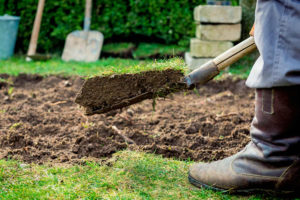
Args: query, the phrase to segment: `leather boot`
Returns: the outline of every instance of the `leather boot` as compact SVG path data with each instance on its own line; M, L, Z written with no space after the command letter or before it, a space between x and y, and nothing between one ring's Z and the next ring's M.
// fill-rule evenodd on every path
M257 89L256 93L255 116L251 125L251 142L240 152L232 156L219 161L208 163L201 163L191 166L189 172L189 181L195 186L230 192L245 193L266 192L278 194L300 193L300 95L300 86L293 86L291 87L284 87L268 89Z

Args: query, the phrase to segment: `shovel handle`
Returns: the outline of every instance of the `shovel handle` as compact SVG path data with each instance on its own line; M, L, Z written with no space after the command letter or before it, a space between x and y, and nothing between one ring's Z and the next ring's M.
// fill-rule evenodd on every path
M184 78L185 83L187 84L188 88L192 88L197 84L204 84L215 77L216 76L223 70L227 67L239 60L239 59L252 52L256 49L256 47L255 42L253 36L252 36L226 51L212 60L206 63L193 71Z
M34 55L36 52L37 45L39 34L42 18L45 2L45 0L39 0L38 5L38 6L35 18L32 32L29 46L28 50L27 55Z
M86 0L85 9L84 27L84 31L89 31L90 29L91 20L92 4L92 0Z

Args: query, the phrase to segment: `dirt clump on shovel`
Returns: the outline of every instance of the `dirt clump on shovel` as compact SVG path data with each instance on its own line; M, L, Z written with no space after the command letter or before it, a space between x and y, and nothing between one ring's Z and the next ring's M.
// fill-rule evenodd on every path
M90 78L85 81L75 100L75 102L85 108L85 114L89 115L105 113L111 110L119 109L136 103L146 99L150 99L158 96L162 97L168 94L184 88L184 86L181 82L184 76L183 71L171 69L168 69L160 71L155 70L132 74L123 74L107 76L99 76Z

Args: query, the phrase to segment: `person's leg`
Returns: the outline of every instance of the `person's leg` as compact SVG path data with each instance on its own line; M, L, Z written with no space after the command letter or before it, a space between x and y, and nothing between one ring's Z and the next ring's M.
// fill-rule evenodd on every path
M255 116L251 126L251 134L252 140L245 149L237 154L223 160L205 164L205 163L196 164L190 167L189 176L189 181L193 184L199 187L208 187L214 189L226 190L234 192L244 192L269 191L283 193L300 192L300 97L300 86L293 86L291 87L281 87L270 89L257 89L256 94Z

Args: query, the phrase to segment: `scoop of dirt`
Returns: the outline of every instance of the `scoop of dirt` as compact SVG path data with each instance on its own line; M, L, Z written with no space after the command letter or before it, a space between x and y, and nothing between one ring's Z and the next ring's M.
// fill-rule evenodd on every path
M131 105L146 99L150 99L158 96L162 97L179 90L184 89L185 85L180 82L185 75L179 70L167 69L162 71L149 71L133 74L125 74L106 76L100 76L87 79L84 83L75 100L75 102L85 108L85 114L88 115L99 114Z

